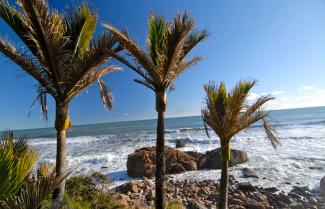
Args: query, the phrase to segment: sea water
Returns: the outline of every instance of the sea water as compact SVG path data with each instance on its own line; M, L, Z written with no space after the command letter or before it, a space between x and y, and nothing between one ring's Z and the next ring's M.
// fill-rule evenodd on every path
M246 131L238 134L231 142L232 148L239 149L247 152L249 156L249 162L230 168L230 172L238 181L249 181L256 185L266 187L274 186L284 191L289 191L294 185L301 186L307 186L311 189L317 189L321 177L325 175L325 107L308 108L272 111L271 116L279 137L281 144L277 149L273 149L266 136L260 124L256 124ZM95 124L75 126L70 129L67 134L68 152L67 158L70 170L71 168L74 174L85 174L97 171L107 175L111 178L113 186L132 179L127 176L126 167L127 156L142 147L154 146L156 137L156 120L142 120L138 121L119 122L102 124ZM211 131L210 138L206 135L201 116L173 118L166 119L165 132L166 145L174 147L177 139L186 140L186 147L180 150L190 151L205 152L220 146L218 137ZM40 152L40 158L39 163L45 162L54 163L56 152L56 134L53 128L35 129L15 131L16 136L27 135ZM175 175L170 175L170 178L179 179L194 179L198 180L209 179L218 180L221 172L217 170L205 170L203 171L193 171ZM260 178L244 178L242 172L243 167L251 168Z

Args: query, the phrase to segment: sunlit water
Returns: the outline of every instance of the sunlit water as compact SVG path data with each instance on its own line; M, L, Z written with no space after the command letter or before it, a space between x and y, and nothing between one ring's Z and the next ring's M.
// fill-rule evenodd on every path
M287 192L293 185L308 186L312 189L318 188L321 177L325 175L325 107L272 111L273 120L277 122L275 126L281 140L281 146L275 151L267 140L261 126L257 124L245 132L241 133L233 139L231 147L249 152L249 162L231 168L231 173L240 181L249 181L257 185L266 187L275 186ZM98 171L109 175L115 185L130 179L126 173L126 160L128 155L138 148L155 145L155 130L156 124L155 120L86 125L72 127L68 133L68 159L69 167L73 169L75 173L87 173ZM183 150L191 150L203 152L219 147L218 138L212 134L210 139L206 136L201 117L174 118L166 120L166 144L174 148L176 139L184 139L188 142ZM27 135L32 139L32 143L38 147L41 153L40 162L55 162L56 142L54 129L35 129L31 130L16 131L15 135ZM189 172L171 176L176 179L219 179L220 171L211 170ZM244 166L253 169L259 177L258 179L243 179L241 170Z

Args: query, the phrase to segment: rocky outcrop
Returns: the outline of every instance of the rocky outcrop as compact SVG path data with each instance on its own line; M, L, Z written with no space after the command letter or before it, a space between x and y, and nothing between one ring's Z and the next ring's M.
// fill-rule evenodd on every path
M181 173L186 171L206 169L221 169L220 149L216 149L209 151L204 154L195 152L184 152L167 146L165 147L166 159L166 174L176 174ZM155 174L155 147L146 147L137 150L133 153L128 156L127 163L127 169L129 177L153 177ZM231 150L231 158L229 162L230 167L234 165L247 162L248 158L247 153L239 150Z
M146 147L137 150L133 153L128 156L127 163L127 169L129 177L153 177L155 173L155 160L156 156L155 151L155 147ZM196 159L192 156L184 152L175 149L170 147L165 147L166 159L166 172L169 174L174 174L181 173L185 171L193 170L197 170L197 164Z

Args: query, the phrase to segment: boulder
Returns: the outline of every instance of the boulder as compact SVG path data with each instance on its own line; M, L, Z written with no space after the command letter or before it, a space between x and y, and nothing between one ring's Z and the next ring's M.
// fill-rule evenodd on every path
M243 182L241 183L240 183L237 185L239 190L242 191L246 191L244 192L249 191L254 191L257 189L249 182Z
M258 178L258 177L255 172L251 169L247 168L243 168L242 173L243 171L243 176L246 178Z
M219 148L209 151L207 151L203 158L202 160L201 158L201 168L204 169L221 169L222 167L222 161L220 160L221 154L221 149ZM229 163L229 167L234 166L238 164L247 162L248 161L248 157L247 153L239 150L231 149L230 159Z
M176 148L181 148L185 147L185 141L183 140L178 140L180 139L176 140Z
M170 165L168 169L168 173L171 174L175 174L182 173L186 171L183 165L179 163L174 163L170 164Z
M246 207L250 209L265 209L264 205L254 200L247 200L247 202L245 204Z
M181 173L187 171L205 169L221 169L220 149L216 149L206 152L205 154L196 152L184 152L167 146L165 147L166 159L166 174L176 174ZM153 177L155 174L156 165L155 167L155 147L145 147L137 150L133 154L128 155L127 164L127 172L130 177ZM248 161L247 153L239 150L231 150L231 158L229 162L229 166L233 166L240 163L244 163Z
M138 193L140 185L143 182L131 181L130 181L115 188L115 191L125 194L127 194L129 192L134 193Z
M325 198L325 175L320 181L320 195L324 200Z
M127 164L127 172L130 177L153 177L155 174L155 160L156 158L155 147L146 147L136 150L133 154L128 155ZM194 157L184 152L165 146L166 160L166 172L168 175L171 171L172 174L181 173L187 170L197 170L197 163Z

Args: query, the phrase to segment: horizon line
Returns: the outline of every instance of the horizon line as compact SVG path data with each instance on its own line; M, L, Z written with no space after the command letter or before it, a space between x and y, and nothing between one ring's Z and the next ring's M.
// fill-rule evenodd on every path
M139 119L127 120L113 121L107 122L91 123L77 124L73 126L81 126L92 125L109 124L127 122L134 122L141 121L158 120L155 118L146 118L144 119ZM317 106L301 107L291 108L277 109L273 109L267 111L275 111L290 110L301 109L314 108L325 107L325 105L321 106ZM185 115L183 116L166 116L165 119L183 118L192 117L199 117L202 115ZM18 129L11 129L11 131L21 131L39 129L50 129L55 127L53 126L49 127L34 128ZM7 130L2 130L1 132L5 131Z

